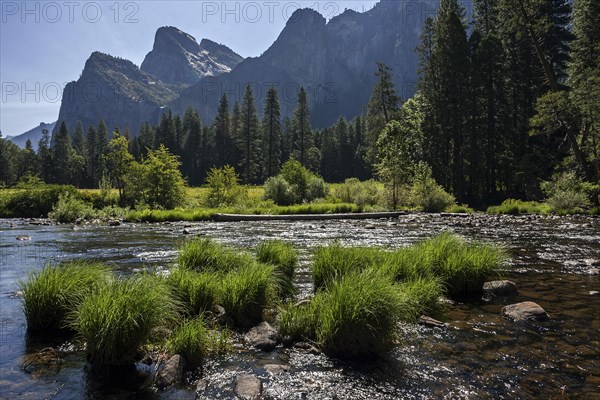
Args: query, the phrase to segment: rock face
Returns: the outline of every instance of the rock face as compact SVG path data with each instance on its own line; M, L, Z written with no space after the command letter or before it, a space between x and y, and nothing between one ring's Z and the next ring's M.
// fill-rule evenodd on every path
M156 383L159 388L165 388L174 384L181 382L182 377L185 367L185 359L179 355L174 355L166 361L163 367L159 372L156 379Z
M153 50L146 56L141 66L141 70L154 76L166 83L178 85L189 85L197 82L202 78L208 76L216 76L230 71L244 59L227 47L205 39L198 44L195 38L174 27L161 27L156 32Z
M65 86L58 121L65 121L70 131L74 131L77 121L81 121L85 130L92 125L96 126L103 119L110 133L117 125L123 133L127 128L132 134L136 134L141 124L146 121L157 122L160 115L160 107L165 105L176 97L177 93L174 88L161 82L156 78L141 70L130 61L98 52L94 52L87 61L81 76L76 82L71 82ZM56 131L61 123L57 123L54 130Z
M494 281L485 282L483 288L484 293L489 296L495 297L502 296L508 296L517 294L517 288L515 283L511 281L507 280L500 280Z
M265 351L271 351L276 347L280 340L278 332L267 322L263 322L248 331L245 336L245 340L251 345L258 349Z
M259 399L262 393L262 383L260 379L253 375L241 375L236 378L235 385L235 392L238 397L245 400L252 400Z
M215 77L207 77L197 84L185 90L171 106L176 112L182 112L190 105L199 110L204 119L214 119L221 94L225 90L230 98L235 94L236 100L241 101L246 83L252 83L257 104L262 104L269 84L277 85L280 96L282 116L290 115L295 106L297 92L302 85L307 91L313 126L320 127L331 125L340 115L351 118L361 113L361 109L368 102L375 83L376 62L382 62L393 68L393 78L400 95L404 100L413 94L417 79L418 59L415 49L420 42L419 37L426 17L435 15L439 0L425 0L414 3L392 0L383 0L372 9L361 13L349 9L327 22L323 16L311 9L301 9L294 12L276 41L259 57L246 59L231 72Z
M524 302L508 305L502 308L502 314L508 318L516 322L523 321L547 321L549 317L545 310L535 302L527 301Z

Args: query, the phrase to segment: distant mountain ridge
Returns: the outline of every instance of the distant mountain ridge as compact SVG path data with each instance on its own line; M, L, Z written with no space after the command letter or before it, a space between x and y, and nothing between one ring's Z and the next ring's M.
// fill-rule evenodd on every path
M223 92L227 93L231 104L236 100L241 101L245 86L249 83L253 85L258 108L262 113L262 105L269 86L276 85L280 96L282 116L290 115L295 107L297 92L302 85L307 91L313 126L320 128L330 125L342 115L349 119L363 112L376 81L376 62L382 62L393 68L393 78L400 95L405 99L413 95L417 80L418 57L415 51L425 18L434 15L440 0L419 0L417 9L407 7L407 1L382 0L370 10L360 13L348 9L328 22L320 13L308 8L295 11L275 42L259 57L244 59L225 46L205 39L198 44L192 36L173 27L162 27L156 32L154 45L139 68L129 61L97 53L92 54L80 79L66 86L58 121L66 121L70 128L80 119L86 127L104 119L109 129L119 126L122 131L128 129L134 135L144 121L156 124L165 107L182 114L188 106L196 107L204 121L210 121L215 117L218 103ZM88 95L74 95L68 90L100 89L101 94L98 98Z
M229 71L243 59L227 47L205 39L199 45L193 37L173 27L163 27L158 29L152 51L147 55L140 68L130 61L99 52L92 53L86 63L79 79L66 85L63 94L58 121L65 121L70 130L73 130L77 122L81 121L85 128L98 124L100 120L104 120L109 130L119 127L122 132L128 131L133 135L137 134L140 125L147 121L155 124L160 117L163 108L176 98L184 88L206 76L213 76Z
M47 123L41 122L39 125L19 135L13 136L7 136L7 139L11 141L21 148L25 147L27 140L31 140L33 148L37 151L38 143L41 138L43 129L47 129L51 134L57 122Z

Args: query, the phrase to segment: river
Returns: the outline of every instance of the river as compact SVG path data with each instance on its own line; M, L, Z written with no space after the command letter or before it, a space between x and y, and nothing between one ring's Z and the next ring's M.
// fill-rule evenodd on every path
M564 217L410 214L396 220L330 221L125 224L113 227L96 225L32 225L26 220L0 220L0 397L8 399L148 398L193 399L232 398L234 376L246 372L257 374L264 384L263 394L266 399L556 399L600 399L600 293L600 276L590 275L592 259L600 259L600 219L589 217ZM42 269L45 262L77 258L104 260L120 273L149 269L169 269L175 259L177 243L185 239L184 229L192 235L207 236L231 245L252 249L262 240L276 238L291 242L300 252L301 264L296 280L300 299L311 294L310 253L315 247L336 240L348 245L369 245L397 248L449 229L467 238L503 244L512 256L502 275L518 285L519 294L514 297L454 304L446 314L447 330L408 324L399 327L404 338L399 346L378 360L366 360L349 363L294 348L279 348L268 354L238 346L231 354L209 360L200 373L208 387L198 396L189 387L157 392L140 383L149 375L148 367L140 365L136 376L117 382L101 382L90 375L82 351L69 351L69 344L55 337L28 337L17 284L31 271ZM501 306L527 300L538 302L550 315L550 321L528 324L510 322L500 315ZM61 362L45 368L21 369L27 356L44 348L61 347L66 352ZM281 364L280 372L274 373L270 364ZM17 240L16 236L29 236L31 240Z

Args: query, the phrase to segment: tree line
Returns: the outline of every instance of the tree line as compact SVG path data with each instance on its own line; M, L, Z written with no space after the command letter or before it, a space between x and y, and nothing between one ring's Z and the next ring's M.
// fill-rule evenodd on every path
M180 169L190 186L203 184L211 168L232 165L244 184L259 184L278 173L282 164L291 157L332 183L352 177L366 179L376 176L385 181L395 190L408 183L417 174L430 176L455 196L458 202L481 206L497 203L506 198L537 199L543 197L539 185L559 171L575 172L582 180L597 184L600 171L600 56L600 2L593 0L483 0L475 0L473 17L468 21L458 0L441 0L437 16L426 19L417 51L420 61L418 90L415 96L405 101L398 96L392 77L392 66L377 64L378 80L364 114L349 121L342 117L332 126L321 130L311 127L308 99L304 87L299 90L295 109L291 117L282 117L276 87L269 89L260 115L250 84L246 89L241 103L230 104L226 94L222 95L214 122L203 123L198 112L190 108L181 116L166 110L157 125L144 123L135 137L125 132L128 150L139 163L161 146L180 159ZM63 122L52 140L45 131L35 153L30 141L23 150L0 138L0 182L10 186L24 176L37 175L49 183L70 183L80 187L96 188L109 173L109 141L113 135L101 121L98 126L84 128L79 122L71 134Z

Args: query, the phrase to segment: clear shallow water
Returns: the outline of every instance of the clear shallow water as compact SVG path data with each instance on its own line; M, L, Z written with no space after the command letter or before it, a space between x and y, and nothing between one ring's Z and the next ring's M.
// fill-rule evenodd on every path
M590 268L584 260L600 257L600 219L570 217L553 219L524 217L407 215L396 221L340 221L143 224L125 224L117 227L99 226L31 226L25 221L0 221L0 398L53 399L88 398L153 398L178 399L195 398L194 392L180 387L156 394L142 385L151 368L139 366L140 372L120 380L101 381L89 375L81 352L67 352L60 364L27 372L20 369L28 355L47 347L65 345L59 338L27 337L20 298L14 297L18 280L26 277L29 271L40 269L46 261L76 258L103 259L123 273L149 268L169 268L177 242L184 239L184 226L195 235L206 235L236 246L252 248L263 239L276 238L292 242L300 252L302 263L297 279L301 297L306 297L312 290L309 267L310 249L337 239L348 245L404 246L447 229L470 238L502 243L510 250L512 257L504 276L518 284L519 296L453 306L447 314L448 330L441 330L412 325L402 325L404 342L380 360L365 360L351 364L292 348L262 354L242 347L224 358L209 360L200 375L209 385L199 398L232 398L234 377L241 372L253 372L263 380L265 397L276 399L416 399L429 398L504 399L572 398L589 399L600 398L600 295L590 295L590 291L600 291L600 277L585 274ZM549 322L531 325L515 324L500 317L500 310L503 305L527 300L537 301L552 316ZM270 364L284 364L285 371L272 374ZM31 235L31 241L16 241L18 235ZM364 229L369 223L376 229Z

